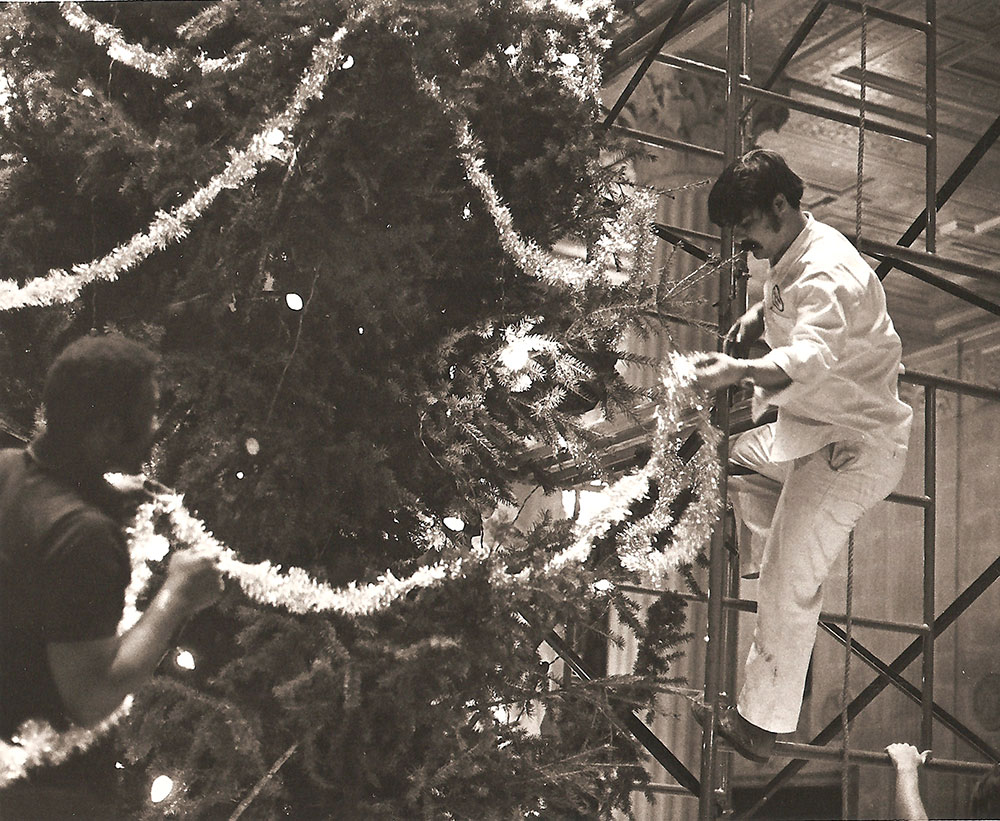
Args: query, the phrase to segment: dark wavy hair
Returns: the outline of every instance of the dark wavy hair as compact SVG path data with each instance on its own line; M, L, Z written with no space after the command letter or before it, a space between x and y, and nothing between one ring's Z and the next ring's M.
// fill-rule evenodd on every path
M804 189L803 180L790 169L782 156L776 152L765 149L755 149L745 154L726 168L715 183L709 195L708 204L709 218L717 225L725 227L734 226L755 211L769 212L776 196L781 193L793 208L799 207Z
M47 435L54 439L64 441L93 428L103 418L116 416L122 420L128 432L137 432L137 407L146 397L147 386L154 377L158 361L156 355L144 346L116 333L104 336L89 336L80 338L69 344L58 356L48 370L43 391Z
M970 800L970 818L979 819L1000 819L1000 765L996 765L993 770L985 775L974 787Z

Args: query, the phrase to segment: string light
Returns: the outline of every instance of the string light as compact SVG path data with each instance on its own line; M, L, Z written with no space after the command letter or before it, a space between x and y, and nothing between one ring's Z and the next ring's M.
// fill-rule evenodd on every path
M150 792L150 801L153 803L159 803L166 799L174 789L174 782L169 776L163 775L159 775L152 781Z

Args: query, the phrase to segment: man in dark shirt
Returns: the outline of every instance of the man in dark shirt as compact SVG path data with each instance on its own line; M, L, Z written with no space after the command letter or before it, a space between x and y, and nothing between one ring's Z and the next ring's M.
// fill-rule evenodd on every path
M47 428L27 449L0 451L0 737L9 742L22 722L28 719L46 720L58 729L99 723L152 674L179 627L193 614L217 600L221 585L215 557L205 550L181 550L172 555L164 584L134 627L116 636L131 567L122 529L135 507L103 478L107 471L139 473L153 443L158 395L154 374L156 359L147 349L120 336L86 337L73 343L52 363L43 392ZM109 799L86 756L56 767L42 769L0 793L0 818L105 818Z

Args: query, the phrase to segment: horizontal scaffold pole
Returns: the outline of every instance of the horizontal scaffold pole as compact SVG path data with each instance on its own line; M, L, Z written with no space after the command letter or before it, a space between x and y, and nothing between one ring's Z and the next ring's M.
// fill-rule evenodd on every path
M910 250L903 246L862 239L861 250L882 260L875 272L883 279L885 274L878 274L887 265L886 273L894 267L966 302L996 315L1000 315L1000 305L989 300L964 287L923 269L914 263L919 262L956 274L993 281L1000 281L1000 272L980 266L927 253ZM708 261L710 253L683 238L687 236L711 242L717 242L719 238L713 235L654 222L653 230L656 235L701 260Z
M852 616L853 625L893 632L918 635L929 632L930 628L922 624ZM724 597L722 603L724 607L750 613L757 613L757 601ZM660 595L665 591L633 585L618 585L617 589L623 592L650 595ZM707 596L675 591L671 591L675 595L687 601L707 603ZM846 616L841 614L822 612L819 619L835 624L846 622Z
M843 759L844 751L839 748L819 747L807 744L781 741L775 743L775 755L800 759L839 761ZM927 769L946 772L979 775L992 771L994 765L984 763L929 757L923 766ZM893 763L887 752L879 751L850 750L847 755L849 761L860 764L877 766L892 767Z
M947 202L997 140L1000 136L1000 117L999 115L987 129L937 192L935 203L935 210L940 210ZM897 244L902 247L909 247L924 230L927 224L928 210L925 208L904 233ZM890 259L881 263L875 271L881 280L893 269L893 263Z

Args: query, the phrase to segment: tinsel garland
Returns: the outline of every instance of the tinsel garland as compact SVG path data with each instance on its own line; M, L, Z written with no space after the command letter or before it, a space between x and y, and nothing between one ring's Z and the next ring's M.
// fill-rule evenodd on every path
M177 27L176 32L179 37L191 41L203 40L217 26L227 21L238 6L237 0L220 0L212 5L200 11L186 22Z
M541 247L533 240L522 237L514 227L513 216L496 189L491 176L485 168L484 148L480 140L473 134L469 120L444 98L437 84L433 80L417 75L417 82L424 92L438 103L454 125L456 143L467 179L479 193L496 229L501 247L521 270L550 284L578 288L614 269L624 259L633 259L632 270L643 273L649 269L655 248L655 239L650 229L659 199L658 192L646 189L638 189L626 199L616 218L605 224L593 258L585 261L555 255Z
M248 597L260 603L284 608L293 613L330 612L353 618L369 615L384 609L397 599L414 589L428 587L462 575L465 565L483 560L487 554L481 551L473 552L468 559L459 558L419 568L409 577L399 579L389 569L374 582L359 586L355 581L339 589L315 580L302 568L292 567L285 569L266 561L252 565L241 561L235 552L221 543L205 528L204 524L187 511L179 495L161 495L142 519L137 534L145 538L152 538L156 535L152 528L152 513L163 513L168 518L173 536L182 545L207 549L218 554L221 573L237 582Z
M162 79L184 71L189 64L183 56L169 48L159 53L151 52L139 45L128 41L119 29L96 19L86 13L78 3L64 1L60 5L60 11L68 24L80 31L91 34L98 45L105 46L111 59ZM219 58L210 58L200 55L191 59L196 67L205 74L217 71L233 71L245 62L246 52Z
M131 709L132 699L130 695L114 712L98 725L90 728L73 727L63 732L58 731L47 722L34 720L24 722L12 737L12 745L0 740L0 790L26 776L29 771L41 766L53 766L61 763L77 752L81 752L89 748L123 719Z
M161 79L185 71L191 63L203 73L234 70L243 65L247 56L245 52L219 58L208 58L201 54L193 58L188 58L168 47L159 53L151 52L140 45L129 41L118 28L89 16L77 2L61 0L60 11L68 24L80 31L91 34L98 45L106 47L109 58ZM562 67L556 70L581 99L593 99L601 77L600 69L596 54L589 54L582 60L578 54L558 52L552 44L545 55L549 62L562 62ZM554 10L572 23L587 23L590 34L595 37L600 24L594 19L610 22L611 6L608 0L595 0L579 3L562 0L542 0L542 2L525 2L528 11ZM216 26L230 16L237 4L231 0L224 0L200 12L176 29L178 36L190 40L202 39Z
M704 393L694 386L694 357L674 352L663 359L660 375L660 396L657 405L657 429L653 439L653 454L642 470L619 479L602 492L602 506L588 522L576 532L574 544L549 560L545 571L555 571L569 564L583 562L588 558L595 542L628 516L634 504L649 493L654 482L658 487L658 497L651 512L626 528L616 541L616 550L624 569L647 574L653 580L691 561L708 540L718 513L718 486L721 470L716 454L721 434L711 423ZM704 442L686 464L679 456L680 432L692 427ZM669 505L683 491L691 491L690 501L675 521ZM662 551L652 546L653 538L669 529L671 540Z
M661 398L657 405L658 428L654 440L654 449L647 468L650 481L657 484L657 498L652 511L629 525L617 539L616 546L621 563L626 569L646 574L655 580L682 564L691 563L699 549L707 543L718 514L719 497L718 486L721 470L717 454L721 432L711 424L706 394L695 387L693 357L674 352L663 359L660 378ZM694 429L703 442L687 462L679 454L683 443L678 435L685 427L685 419L693 412L695 421ZM683 493L691 493L687 505L676 516L670 506ZM652 546L656 535L670 531L670 542L662 551Z
M190 224L197 220L223 190L238 188L258 174L261 166L270 161L287 159L289 138L310 101L322 97L324 85L330 73L337 67L341 41L368 16L367 8L329 38L325 38L314 48L310 62L284 111L268 120L242 151L231 151L232 158L225 168L185 202L168 212L159 211L146 232L141 232L97 260L73 266L72 273L62 269L52 269L47 275L30 280L20 287L14 280L0 280L0 311L69 302L75 299L86 285L97 280L114 281L122 273L136 266L155 252L187 236Z

